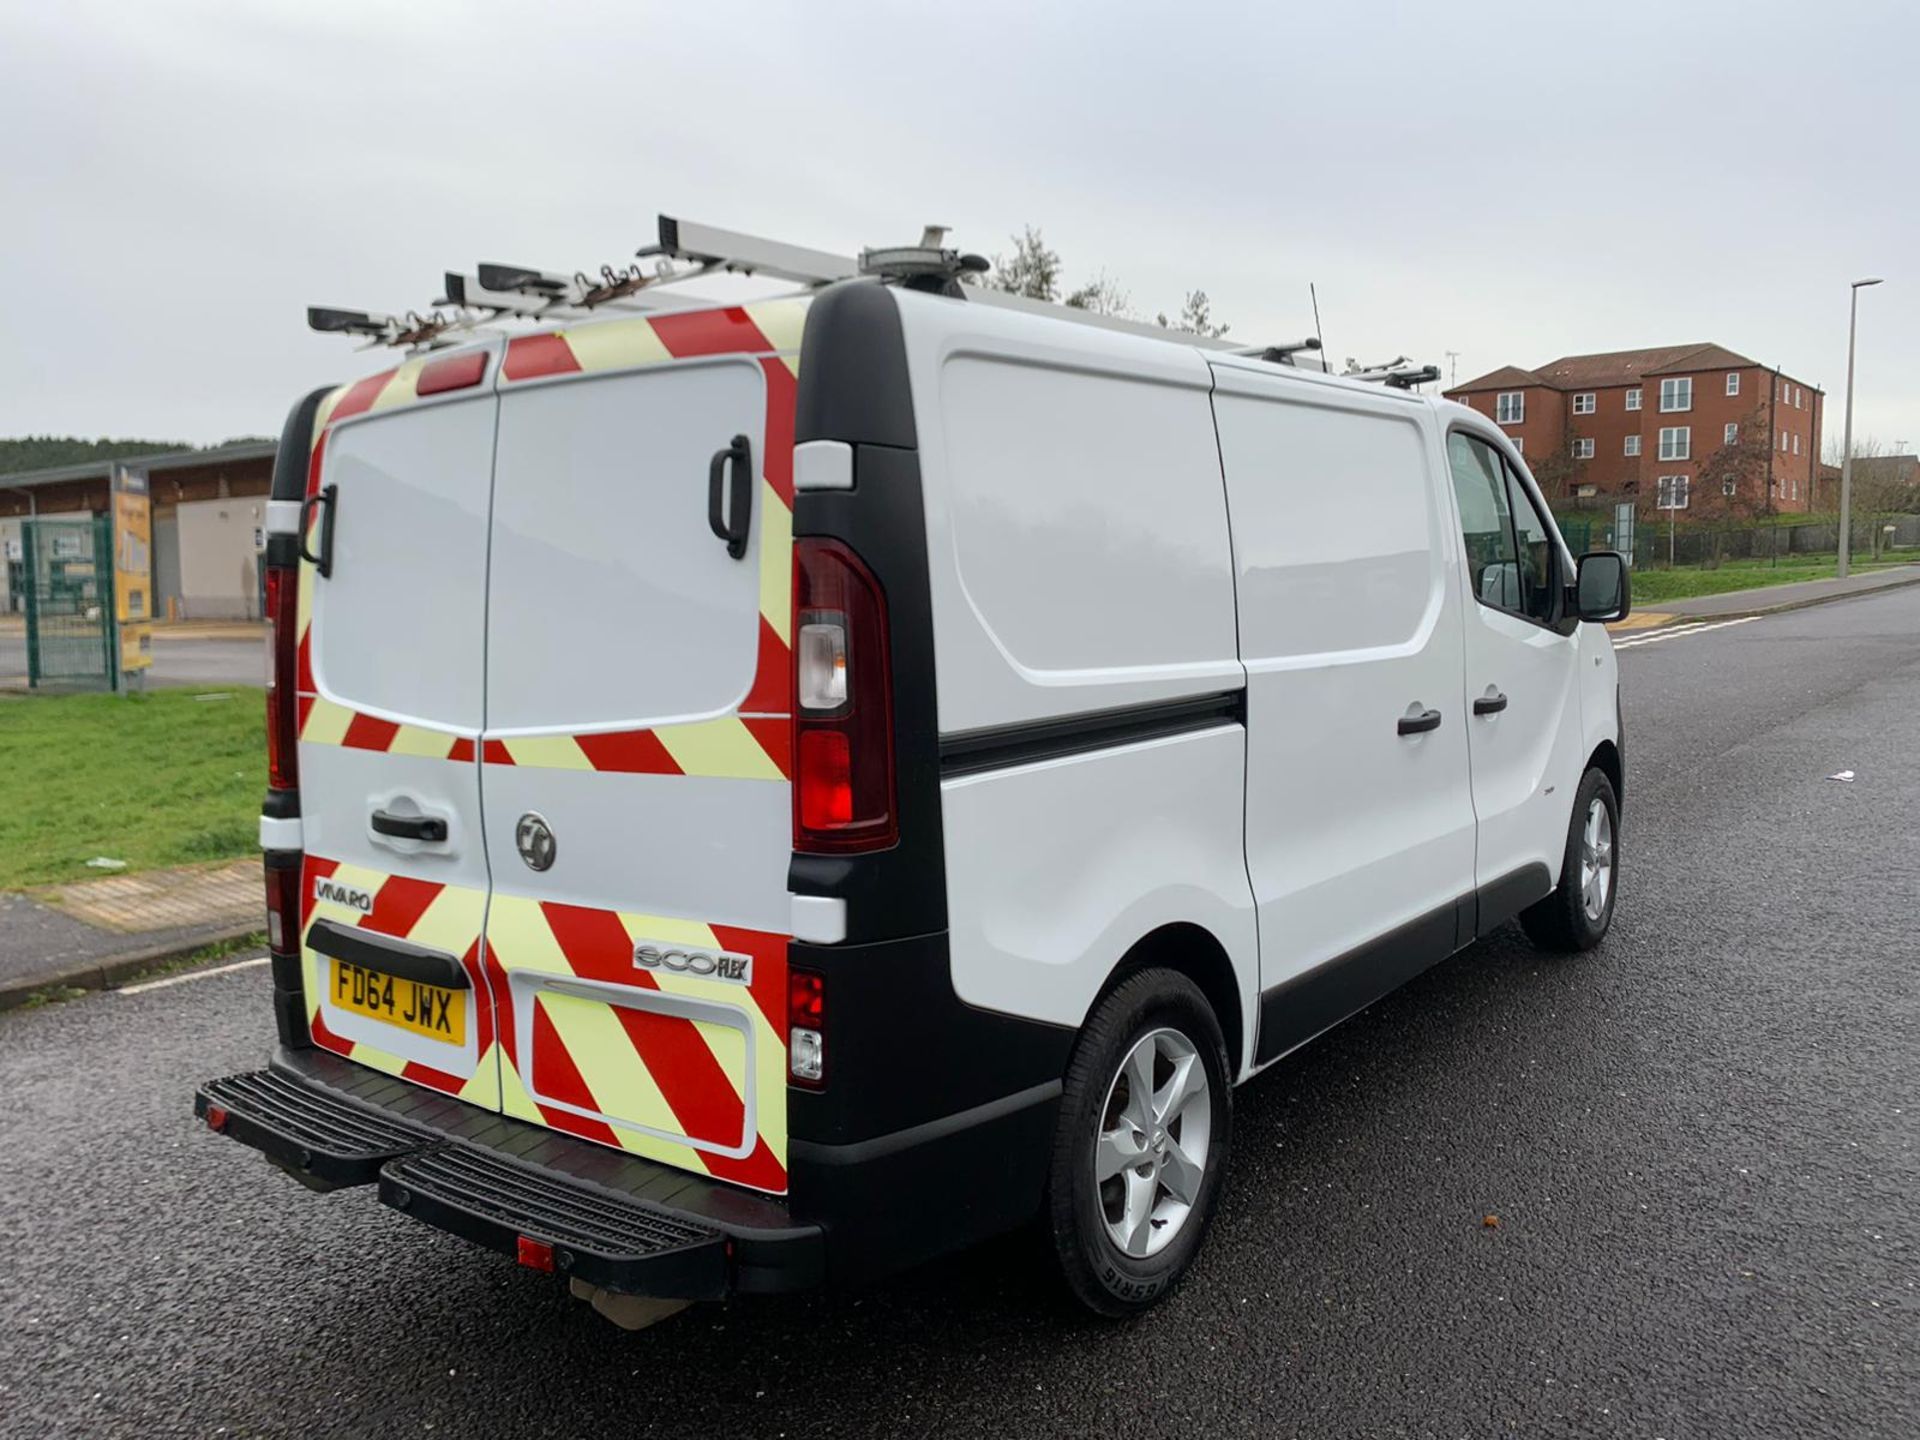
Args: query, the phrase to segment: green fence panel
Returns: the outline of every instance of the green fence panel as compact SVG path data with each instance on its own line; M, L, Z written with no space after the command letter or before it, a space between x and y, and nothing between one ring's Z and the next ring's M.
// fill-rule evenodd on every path
M29 685L112 690L116 684L111 523L105 515L55 519L37 518L22 522L22 575L25 585L26 648Z

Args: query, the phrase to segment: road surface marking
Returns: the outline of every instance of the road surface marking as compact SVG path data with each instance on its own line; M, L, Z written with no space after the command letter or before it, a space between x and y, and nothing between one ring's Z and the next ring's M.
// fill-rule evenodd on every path
M1765 617L1758 615L1751 615L1715 622L1707 622L1678 626L1631 639L1615 642L1614 650L1620 650L1659 643L1676 638L1748 623Z
M198 969L152 981L121 987L115 992L121 995L133 995L269 964L269 956L261 956L207 969Z

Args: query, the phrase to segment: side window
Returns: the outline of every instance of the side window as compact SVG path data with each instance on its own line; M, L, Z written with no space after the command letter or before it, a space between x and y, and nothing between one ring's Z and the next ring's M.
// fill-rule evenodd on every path
M1556 567L1552 532L1520 480L1510 466L1506 466L1511 512L1513 516L1519 551L1522 595L1518 612L1543 624L1552 623L1556 602L1553 590Z
M1519 614L1524 613L1521 571L1512 522L1505 465L1488 444L1457 431L1448 438L1449 467L1461 523L1472 593L1483 603Z

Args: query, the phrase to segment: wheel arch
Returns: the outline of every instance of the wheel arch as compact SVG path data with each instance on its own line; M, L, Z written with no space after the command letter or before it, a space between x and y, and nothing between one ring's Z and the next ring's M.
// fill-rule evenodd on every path
M1624 765L1619 749L1612 740L1603 740L1595 748L1587 760L1585 768L1599 768L1608 778L1614 791L1617 805L1624 807Z
M1239 993L1239 982L1227 949L1211 931L1195 922L1181 921L1161 925L1136 941L1116 964L1089 1008L1089 1012L1132 975L1151 968L1164 968L1186 976L1202 991L1220 1026L1235 1081L1244 1067L1245 1024Z

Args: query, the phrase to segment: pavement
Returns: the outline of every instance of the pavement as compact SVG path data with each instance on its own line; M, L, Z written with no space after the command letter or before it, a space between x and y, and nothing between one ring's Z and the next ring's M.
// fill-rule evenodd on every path
M1233 1156L1221 1210L1192 1280L1149 1316L1114 1328L1072 1314L1031 1241L1019 1236L856 1293L705 1304L637 1336L610 1327L553 1280L407 1220L361 1191L315 1196L190 1118L198 1081L261 1064L271 1043L270 978L258 965L0 1016L0 1433L54 1436L905 1436L1721 1437L1909 1440L1920 1431L1920 1000L1915 910L1920 879L1920 587L1674 636L1620 656L1630 744L1619 913L1607 943L1583 958L1544 957L1510 926L1300 1051L1236 1093Z
M258 932L264 925L264 898L259 860L247 860L142 872L37 889L27 894L0 894L0 1011L51 991L108 987L203 947Z

